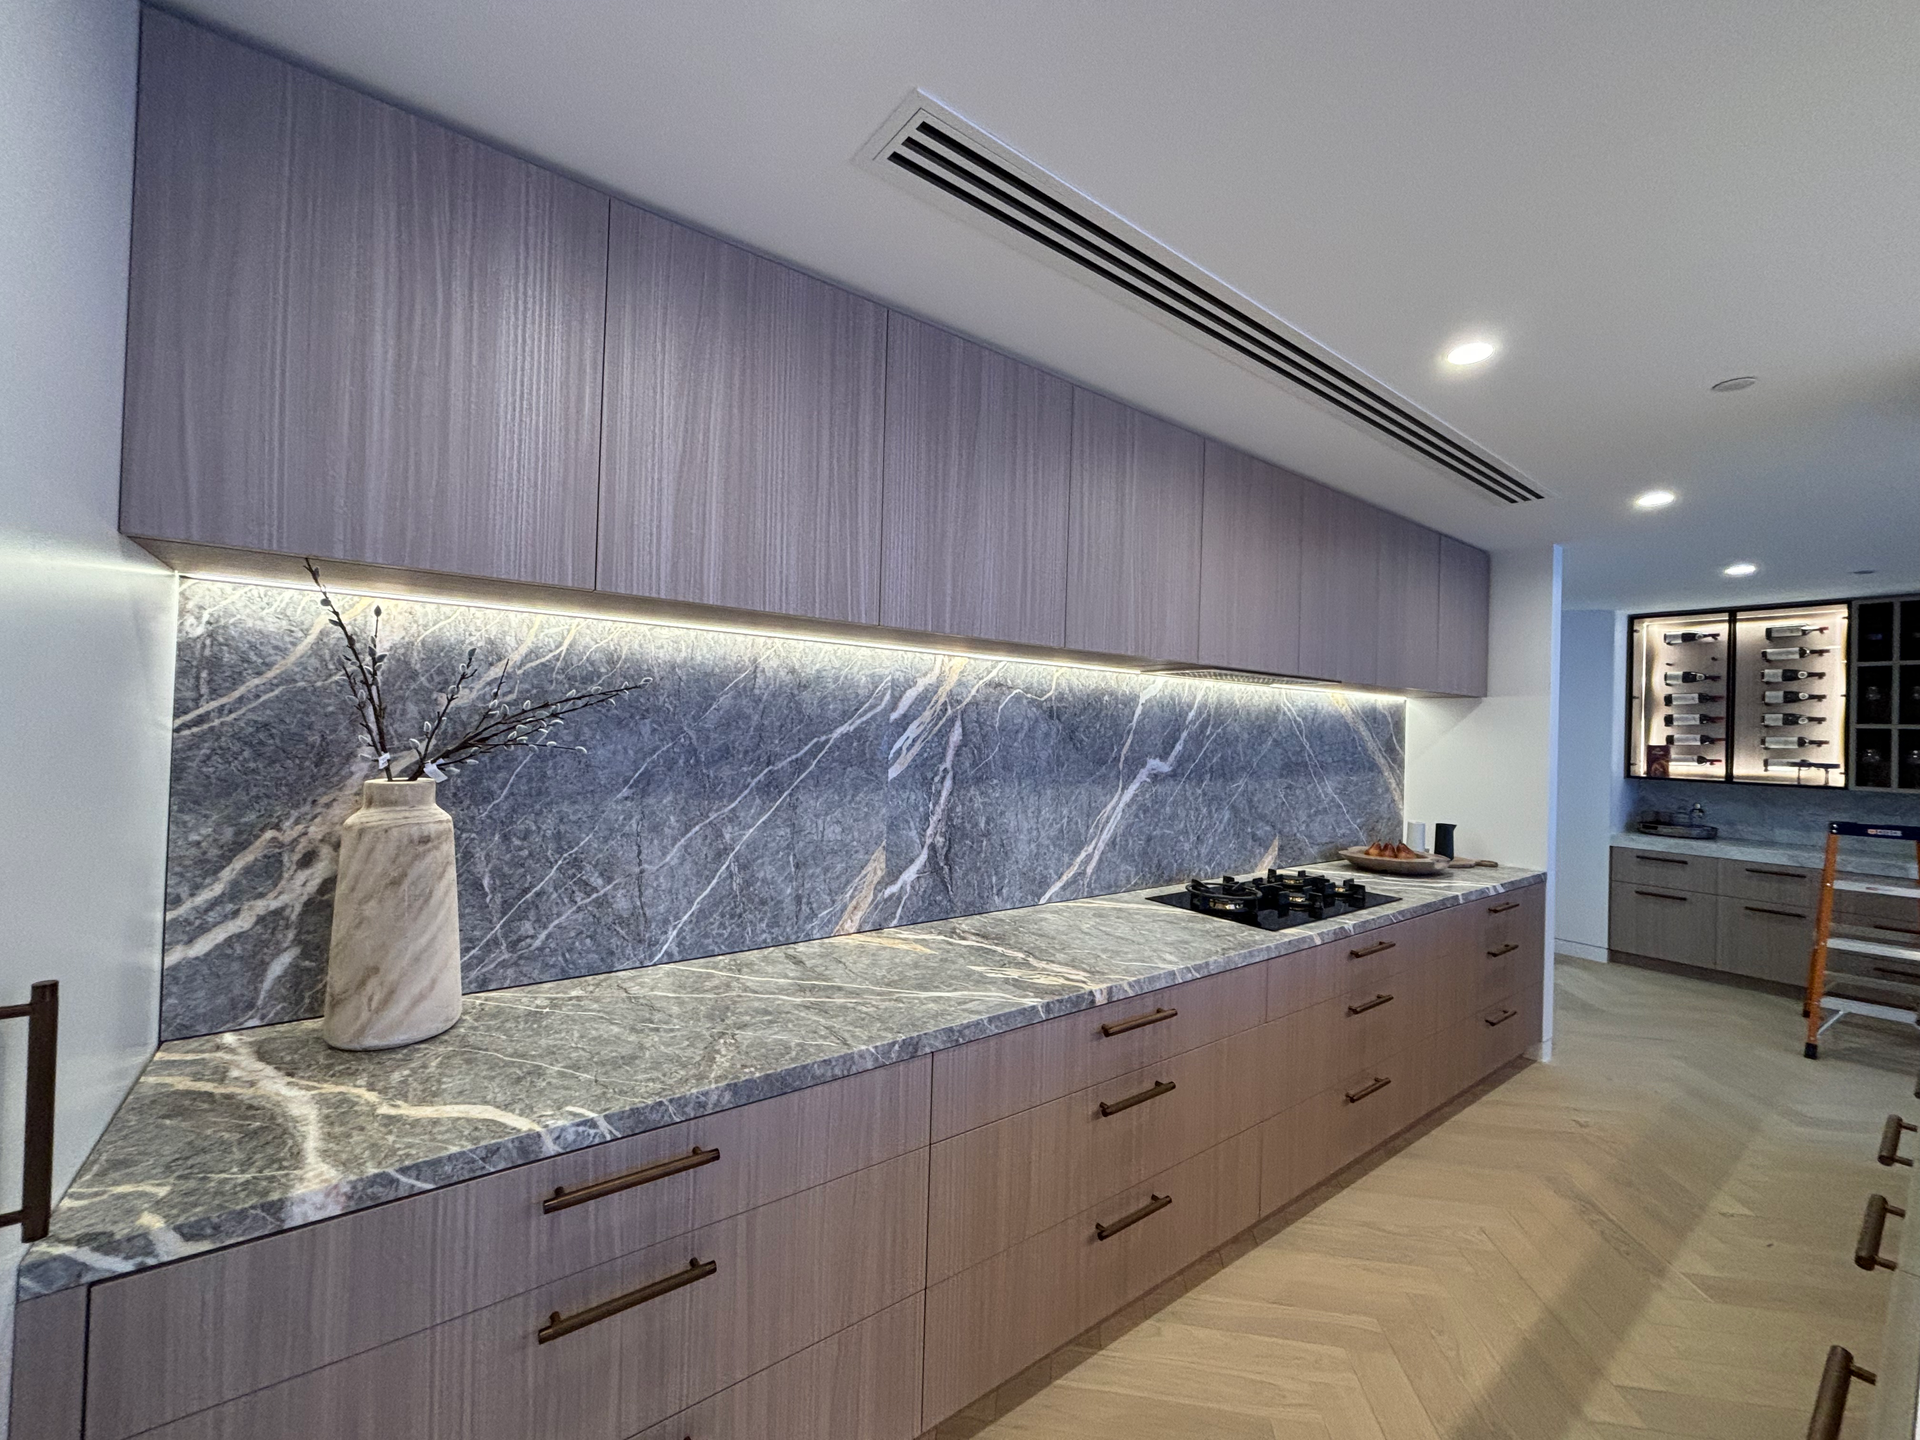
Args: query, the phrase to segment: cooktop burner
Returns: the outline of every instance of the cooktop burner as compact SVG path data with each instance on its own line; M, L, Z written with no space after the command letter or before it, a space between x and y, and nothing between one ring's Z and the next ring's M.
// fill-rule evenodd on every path
M1156 902L1274 931L1393 902L1400 897L1374 892L1356 880L1335 881L1332 877L1299 871L1289 874L1269 869L1265 875L1238 879L1228 875L1217 881L1191 880L1184 889L1148 897Z

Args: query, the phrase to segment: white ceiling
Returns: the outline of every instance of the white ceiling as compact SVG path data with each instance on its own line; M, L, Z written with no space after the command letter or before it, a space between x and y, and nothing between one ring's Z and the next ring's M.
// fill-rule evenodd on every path
M1907 0L1627 0L1273 3L1269 0L946 0L192 0L181 8L628 196L1489 548L1565 541L1567 604L1626 608L1920 587L1920 7ZM1504 458L1552 497L1524 507L1501 507L856 167L852 156L917 86ZM1472 373L1446 373L1435 357L1457 337L1497 336L1503 353ZM1631 513L1628 497L1658 483L1682 498L1657 516ZM1716 396L1713 381L1758 374L1753 390ZM1740 558L1763 568L1739 583L1717 573Z

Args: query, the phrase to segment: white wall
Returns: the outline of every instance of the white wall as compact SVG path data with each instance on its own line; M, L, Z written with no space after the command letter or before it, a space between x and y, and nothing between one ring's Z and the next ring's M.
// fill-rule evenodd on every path
M172 576L116 533L138 15L132 0L5 0L0 5L0 378L0 936L0 1003L23 1000L35 979L62 982L55 1184L64 1188L152 1049L156 1030L174 608ZM19 1169L24 1022L7 1022L0 1036L0 1195L14 1205ZM18 1258L17 1230L0 1231L0 1367L11 1361L12 1269Z
M1603 962L1607 957L1609 838L1623 822L1625 743L1624 736L1625 614L1608 610L1580 610L1562 614L1558 775L1556 945L1561 952Z
M1415 822L1453 821L1457 826L1456 854L1548 870L1546 938L1555 935L1555 808L1561 553L1558 546L1495 553L1492 558L1488 696L1477 700L1410 700L1407 715L1406 813ZM1542 1055L1550 1056L1552 1031L1552 946L1548 944Z

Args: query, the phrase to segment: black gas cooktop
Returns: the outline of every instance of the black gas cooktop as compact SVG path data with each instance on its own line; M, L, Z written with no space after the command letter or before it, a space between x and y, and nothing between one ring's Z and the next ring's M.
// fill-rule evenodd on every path
M1330 877L1302 871L1288 874L1269 869L1265 875L1237 879L1228 875L1217 881L1192 880L1185 889L1149 896L1156 902L1274 931L1394 902L1400 897L1374 892L1356 880L1336 881Z

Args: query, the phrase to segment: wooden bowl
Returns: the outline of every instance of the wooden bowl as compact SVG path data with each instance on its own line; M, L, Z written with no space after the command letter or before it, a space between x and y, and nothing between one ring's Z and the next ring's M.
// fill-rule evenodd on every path
M1450 862L1447 856L1424 852L1412 858L1397 858L1367 855L1365 847L1345 848L1339 852L1341 857L1356 868L1381 873L1414 876L1444 874L1450 869Z

